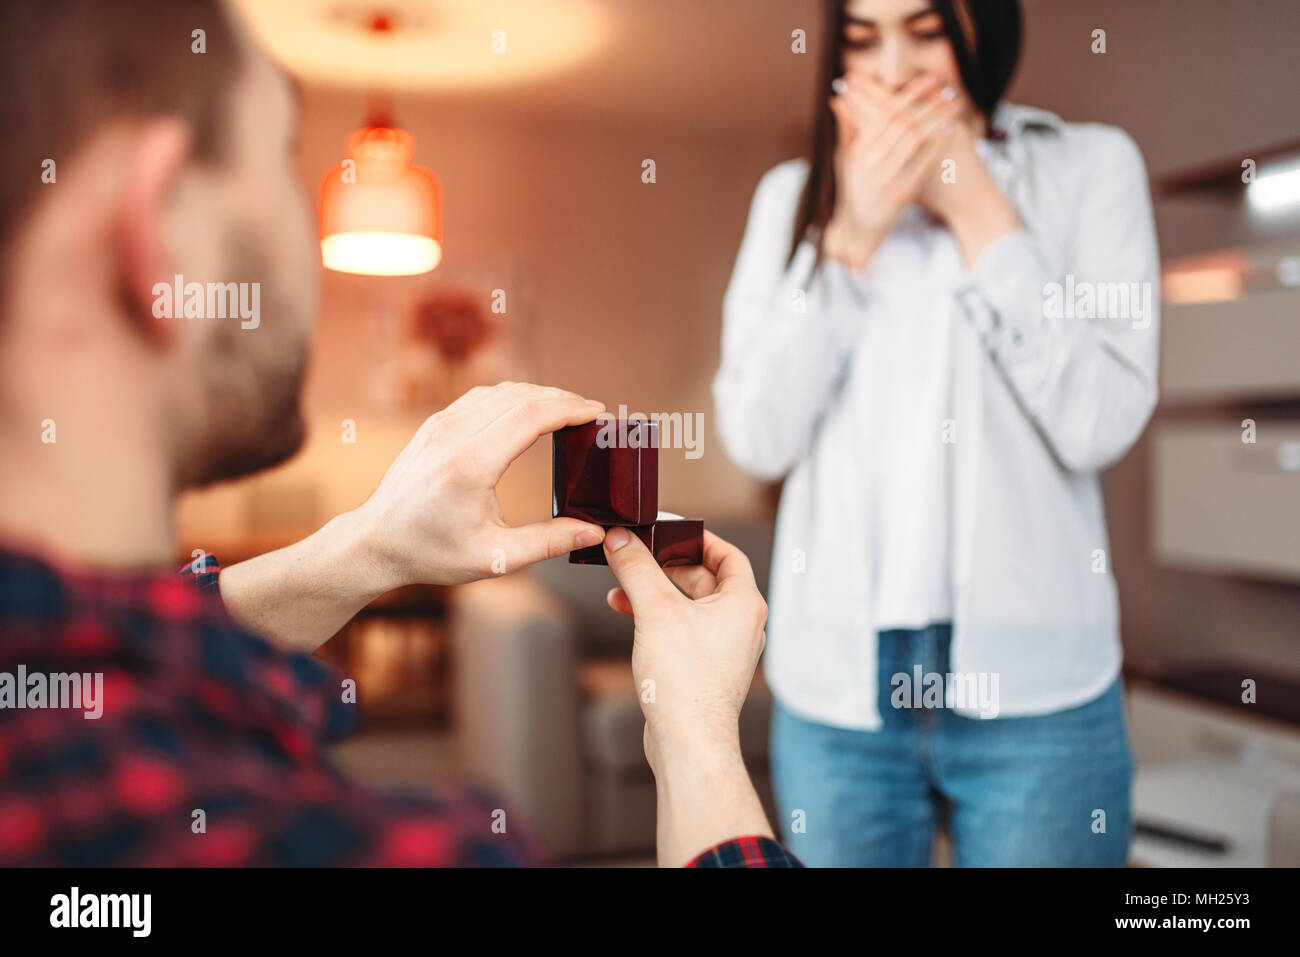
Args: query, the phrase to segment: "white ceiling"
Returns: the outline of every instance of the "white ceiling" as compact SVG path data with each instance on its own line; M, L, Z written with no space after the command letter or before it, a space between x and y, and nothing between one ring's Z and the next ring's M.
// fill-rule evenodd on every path
M319 95L348 110L368 91L396 90L398 110L543 123L567 119L656 132L679 130L787 137L806 127L811 111L819 36L820 0L239 0L276 52ZM1012 98L1059 112L1069 120L1096 120L1121 125L1136 137L1156 175L1300 135L1295 95L1300 86L1300 59L1293 53L1300 34L1300 4L1293 0L1037 0L1026 4L1025 52ZM393 11L398 37L375 41L360 28L374 11ZM1091 52L1092 30L1106 29L1109 49L1103 56ZM809 54L791 52L791 33L807 29ZM507 53L491 54L491 30L506 30Z
M431 97L448 106L458 103L542 114L598 117L605 121L752 129L801 123L809 111L815 54L792 53L792 31L807 30L810 50L816 49L820 3L810 0L239 0L258 32L288 69L310 85L342 90L395 90L400 97ZM373 12L391 12L395 30L390 37L374 37L363 28ZM505 29L506 54L492 53L492 30Z

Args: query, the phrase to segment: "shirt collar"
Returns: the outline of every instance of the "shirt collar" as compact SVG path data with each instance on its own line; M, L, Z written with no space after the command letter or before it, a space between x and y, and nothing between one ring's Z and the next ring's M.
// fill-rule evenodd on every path
M1064 121L1057 115L1049 111L1037 108L1013 104L1002 100L995 109L991 122L991 129L1002 138L1014 138L1027 128L1043 128L1059 134L1064 131Z

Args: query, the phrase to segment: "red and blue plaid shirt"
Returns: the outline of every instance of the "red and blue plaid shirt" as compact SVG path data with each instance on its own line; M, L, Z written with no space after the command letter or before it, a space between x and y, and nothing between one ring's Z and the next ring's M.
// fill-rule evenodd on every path
M72 571L0 545L0 865L136 866L517 865L542 862L540 850L504 804L474 787L417 795L380 795L348 781L326 759L326 744L356 725L356 705L344 702L342 676L309 655L284 651L233 623L216 593L219 565L209 556L177 575ZM20 670L27 675L102 675L102 714L96 719L75 708L17 708L13 695ZM740 838L701 854L691 866L788 866L799 862L768 838Z

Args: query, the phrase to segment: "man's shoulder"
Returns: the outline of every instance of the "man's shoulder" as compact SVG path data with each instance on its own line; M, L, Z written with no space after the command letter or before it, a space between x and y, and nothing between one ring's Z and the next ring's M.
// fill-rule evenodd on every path
M33 554L0 549L0 721L0 864L227 866L254 864L301 865L515 865L537 860L520 821L498 800L472 787L393 796L361 787L333 768L327 742L357 721L357 700L334 669L306 654L283 650L238 626L202 584L220 565L206 558L173 574L128 575L70 571Z

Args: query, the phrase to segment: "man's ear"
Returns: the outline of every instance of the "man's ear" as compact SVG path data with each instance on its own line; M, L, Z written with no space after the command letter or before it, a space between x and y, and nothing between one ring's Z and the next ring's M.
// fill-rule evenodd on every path
M162 282L172 285L174 260L166 242L166 206L170 195L190 157L191 137L189 129L183 121L171 117L149 120L137 129L129 153L115 229L123 287L130 316L144 335L159 341L168 341L174 333L174 319L155 315L155 284Z

